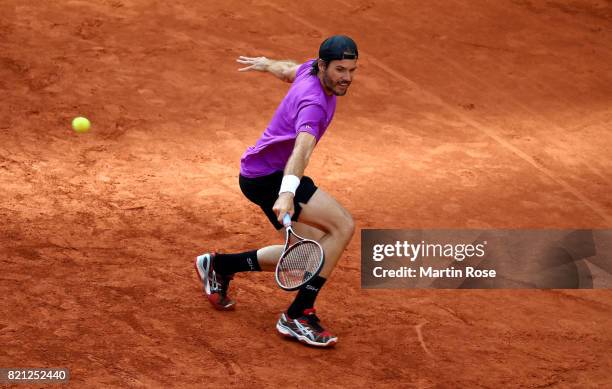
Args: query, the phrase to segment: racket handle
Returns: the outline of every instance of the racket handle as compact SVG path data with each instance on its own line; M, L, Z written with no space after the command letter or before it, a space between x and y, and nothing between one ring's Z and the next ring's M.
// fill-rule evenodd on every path
M283 223L285 227L287 227L291 226L291 216L287 213L286 213L283 218Z

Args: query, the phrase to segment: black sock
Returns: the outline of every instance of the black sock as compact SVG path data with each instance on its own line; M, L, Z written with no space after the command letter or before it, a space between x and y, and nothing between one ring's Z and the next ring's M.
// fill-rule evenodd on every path
M220 274L231 274L239 272L254 271L261 271L261 269L257 259L257 250L250 251L236 254L215 254L214 260L213 269Z
M312 308L314 307L314 303L320 290L326 281L326 279L320 276L316 276L306 284L300 288L295 299L288 309L287 312L288 316L293 319L302 316L305 309Z

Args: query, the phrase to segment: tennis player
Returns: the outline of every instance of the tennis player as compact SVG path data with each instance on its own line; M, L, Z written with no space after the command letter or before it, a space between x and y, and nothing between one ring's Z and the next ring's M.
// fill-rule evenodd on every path
M330 195L316 186L313 180L304 174L314 148L324 134L334 115L337 96L344 96L352 82L357 65L358 51L355 42L347 36L337 35L325 40L320 46L318 58L299 64L289 61L273 60L263 57L239 57L238 62L247 66L238 70L267 72L292 85L277 109L270 123L254 146L248 148L242 157L239 184L244 195L260 207L276 229L284 235L284 228L280 221L287 212L291 215L293 229L299 235L320 242L325 254L325 262L320 274L299 289L294 301L281 316L276 327L279 332L309 345L327 347L335 344L338 338L322 327L314 309L315 300L354 233L354 223L350 214ZM236 304L228 295L229 284L235 273L249 271L274 271L283 248L281 244L246 252L234 254L208 253L198 256L195 265L209 301L217 310L233 310Z

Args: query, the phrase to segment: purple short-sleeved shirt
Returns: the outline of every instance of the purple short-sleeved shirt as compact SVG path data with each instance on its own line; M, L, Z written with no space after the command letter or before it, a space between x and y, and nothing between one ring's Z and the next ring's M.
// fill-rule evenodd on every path
M317 143L323 135L334 115L336 104L336 96L326 94L317 76L310 75L310 70L314 60L310 60L300 66L296 72L296 76L287 94L277 109L270 123L256 144L248 148L241 158L240 174L246 177L253 178L271 174L278 171L283 171L288 160L293 150L296 138L299 133L305 131L315 136Z

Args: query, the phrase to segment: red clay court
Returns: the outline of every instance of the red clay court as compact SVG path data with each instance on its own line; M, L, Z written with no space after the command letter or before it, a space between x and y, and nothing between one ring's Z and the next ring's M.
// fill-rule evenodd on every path
M69 367L72 387L234 387L595 388L612 386L612 290L363 290L360 286L360 228L612 228L612 1L347 1L303 2L263 0L235 1L74 0L57 2L4 0L0 4L0 299L0 367ZM238 305L236 312L215 312L203 297L191 263L196 254L215 248L236 252L280 241L261 212L241 195L237 181L240 155L259 137L289 86L268 75L237 72L239 55L306 60L314 57L323 38L336 32L353 36L360 47L359 71L348 95L339 99L334 122L314 154L307 173L351 211L359 230L317 302L322 319L340 338L334 350L311 349L280 337L273 326L292 296L276 287L272 273L239 275L232 286ZM93 121L90 133L77 135L69 127L73 117L82 115Z

